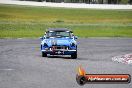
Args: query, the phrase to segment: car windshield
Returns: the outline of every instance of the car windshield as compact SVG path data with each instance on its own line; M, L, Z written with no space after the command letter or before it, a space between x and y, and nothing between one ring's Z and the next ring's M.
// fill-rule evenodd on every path
M46 33L46 37L71 37L71 32L67 31L69 32L65 31L50 31Z

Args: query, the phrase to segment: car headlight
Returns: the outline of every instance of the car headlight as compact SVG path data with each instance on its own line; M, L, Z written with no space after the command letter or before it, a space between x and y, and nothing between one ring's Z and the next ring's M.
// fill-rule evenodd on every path
M71 43L71 47L75 47L75 43Z
M48 47L49 46L45 43L44 42L44 47Z

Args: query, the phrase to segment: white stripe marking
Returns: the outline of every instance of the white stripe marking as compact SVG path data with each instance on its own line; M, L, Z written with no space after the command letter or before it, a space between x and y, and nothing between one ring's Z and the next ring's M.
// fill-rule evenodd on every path
M7 71L11 71L15 69L0 69L1 70Z

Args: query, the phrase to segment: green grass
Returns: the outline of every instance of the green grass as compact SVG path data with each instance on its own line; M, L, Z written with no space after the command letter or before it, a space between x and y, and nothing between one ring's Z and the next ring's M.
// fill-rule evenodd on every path
M54 27L56 28L61 27L66 27L72 29L77 36L82 37L132 37L132 10L106 10L86 9L75 9L57 8L39 7L27 6L7 5L0 4L0 38L5 38L10 37L14 38L21 37L39 37L43 35L45 30L48 28Z

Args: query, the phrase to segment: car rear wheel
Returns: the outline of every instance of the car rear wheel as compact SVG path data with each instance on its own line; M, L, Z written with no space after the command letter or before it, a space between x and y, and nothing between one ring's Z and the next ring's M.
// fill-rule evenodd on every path
M47 57L47 54L43 52L42 53L42 57Z
M72 54L71 57L72 59L76 59L77 57L77 52L76 52Z

